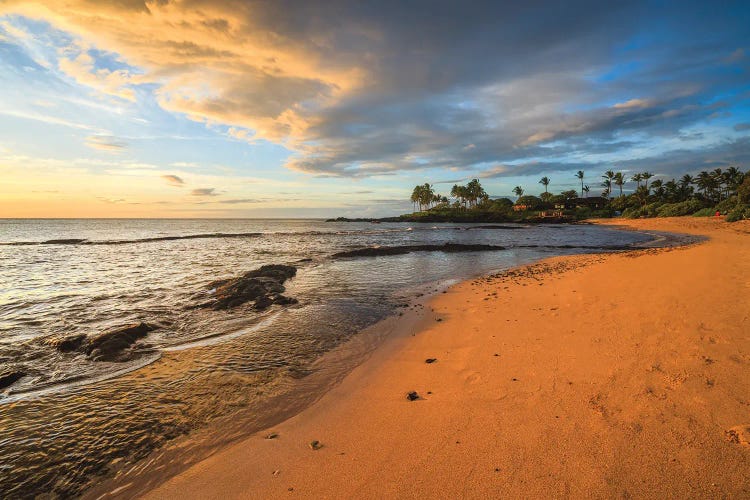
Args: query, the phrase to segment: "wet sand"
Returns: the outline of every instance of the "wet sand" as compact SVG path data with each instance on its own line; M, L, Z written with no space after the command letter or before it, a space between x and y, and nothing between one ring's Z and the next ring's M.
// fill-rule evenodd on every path
M148 498L219 498L546 497L747 497L750 493L750 222L730 224L711 219L677 218L615 222L632 228L706 235L711 240L687 247L613 254L554 258L496 276L464 282L430 300L407 330L391 336L373 355L311 407L284 422L222 450L148 493ZM416 390L420 399L408 401L408 392Z

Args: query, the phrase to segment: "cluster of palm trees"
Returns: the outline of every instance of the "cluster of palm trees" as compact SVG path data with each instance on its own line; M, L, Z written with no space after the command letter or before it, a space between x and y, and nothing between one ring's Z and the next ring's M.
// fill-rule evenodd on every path
M609 170L601 177L604 179L600 186L605 187L601 197L610 198L613 190L613 186L617 186L619 189L619 195L622 196L623 192L623 185L627 182L625 176L622 172L616 172ZM630 179L639 183L643 180L647 180L654 175L648 172L643 172L645 173L637 174Z
M654 174L648 171L632 174L629 181L624 173L611 170L606 171L602 177L601 187L603 187L602 197L611 199L614 188L618 189L620 198L623 196L623 186L629 182L635 182L636 186L633 194L636 198L645 200L652 195L661 201L682 201L686 200L695 194L696 189L705 200L713 202L718 202L729 197L739 186L743 181L745 174L736 167L731 167L725 170L717 168L710 172L702 171L694 177L688 174L683 175L679 180L672 179L668 181L656 179L649 183ZM591 187L584 183L585 173L580 169L574 176L580 181L581 189L581 197L588 196ZM545 190L540 197L544 200L551 197L548 188L551 182L549 177L543 176L538 183L543 185ZM520 198L524 193L524 189L520 186L516 186L513 190L514 194Z
M656 179L649 184L649 180L655 175L647 171L632 175L630 181L637 183L633 194L637 197L646 198L653 194L657 199L673 201L678 200L685 200L694 194L696 188L707 201L718 202L729 197L743 181L744 173L734 166L724 170L717 168L710 172L703 171L694 177L689 174L685 174L678 180L672 179L668 181ZM625 182L622 172L616 173L610 170L603 175L602 187L604 187L603 197L609 197L613 184L620 187L619 195L623 196L622 187Z
M738 187L743 181L745 174L735 167L731 167L726 170L718 168L710 172L702 171L693 179L689 175L683 176L682 180L686 182L689 180L690 184L694 184L701 193L708 199L714 201L720 201L729 197L731 193L737 191Z
M455 203L456 207L470 208L475 208L481 203L489 200L489 196L484 189L478 179L473 179L465 185L454 185L451 190L450 196L455 199ZM415 209L420 211L427 210L439 205L447 205L449 201L447 197L436 193L433 185L426 183L414 187L411 197L411 201L414 205Z
M418 206L419 211L431 208L435 205L448 202L447 198L435 192L434 187L428 183L415 186L410 199L416 208Z
M464 186L460 185L454 185L451 189L450 196L456 199L457 202L465 208L469 207L470 208L476 207L479 202L485 201L490 198L480 183L478 179L473 179Z

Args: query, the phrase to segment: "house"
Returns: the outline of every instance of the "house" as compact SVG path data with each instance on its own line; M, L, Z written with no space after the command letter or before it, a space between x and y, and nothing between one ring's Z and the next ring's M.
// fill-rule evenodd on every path
M529 210L527 209L531 208L527 205L523 204L515 204L514 206L513 204L513 210L516 212Z
M596 196L598 197L576 198L575 201L577 202L575 206L578 208L587 207L591 209L601 209L606 207L609 203L609 199L604 197Z
M606 197L598 197L576 198L567 199L562 202L555 203L555 209L571 209L580 208L601 209L605 207L609 201Z

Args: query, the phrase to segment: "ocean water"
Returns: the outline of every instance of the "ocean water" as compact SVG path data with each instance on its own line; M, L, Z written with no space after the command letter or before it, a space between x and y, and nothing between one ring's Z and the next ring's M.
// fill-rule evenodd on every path
M178 437L229 419L233 423L215 443L236 439L310 403L327 384L305 387L305 380L321 366L315 361L362 330L394 313L428 284L464 278L556 255L586 252L648 242L654 235L587 225L499 225L325 222L318 220L0 220L0 374L13 369L26 375L0 393L0 497L67 496L80 494L99 478L134 463ZM266 264L296 265L299 273L287 283L285 295L298 299L298 304L257 311L249 304L228 311L190 308L205 296L210 281L237 276ZM141 321L161 326L138 343L132 359L126 362L93 361L80 353L61 353L50 345L49 339L79 334L94 335L115 327ZM334 258L336 252L368 247L447 243L502 245L506 250L463 253L423 252L378 257ZM351 362L328 368L338 378L351 366Z

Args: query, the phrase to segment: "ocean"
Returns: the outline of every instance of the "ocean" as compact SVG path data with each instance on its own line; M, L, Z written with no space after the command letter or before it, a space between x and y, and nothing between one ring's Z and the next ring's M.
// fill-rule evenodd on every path
M21 498L44 494L64 497L81 494L101 478L119 473L131 480L147 470L138 462L185 435L201 436L156 467L164 473L206 454L215 447L248 435L307 406L355 365L374 344L326 365L324 354L347 346L362 330L397 314L416 297L455 281L557 255L613 250L654 240L654 235L590 225L430 224L339 222L316 220L5 220L0 220L0 372L22 375L0 391L0 498ZM284 295L298 302L258 309L250 302L226 309L196 307L216 293L213 281L235 278L269 263L296 266L296 275L284 283ZM81 350L55 348L61 338L87 338L140 321L154 327L117 361L102 361ZM372 247L386 248L449 243L505 247L473 252L416 251L376 256L335 257L337 253Z

